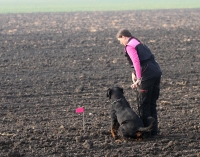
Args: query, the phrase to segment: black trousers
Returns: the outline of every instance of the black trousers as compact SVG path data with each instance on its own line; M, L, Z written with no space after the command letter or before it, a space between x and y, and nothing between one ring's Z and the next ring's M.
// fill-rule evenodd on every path
M140 118L141 118L143 122L145 127L149 126L150 124L149 120L148 122L148 117L153 116L151 117L155 118L155 124L150 134L148 135L154 135L158 134L158 124L157 111L156 106L157 108L157 103L156 103L159 97L160 91L160 86L161 76L157 76L159 77L154 77L152 78L141 82L141 84L138 89L139 95L139 110Z

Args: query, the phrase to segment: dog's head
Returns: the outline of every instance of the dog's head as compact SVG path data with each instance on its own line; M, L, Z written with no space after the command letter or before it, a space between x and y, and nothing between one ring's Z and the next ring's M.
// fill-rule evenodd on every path
M110 100L113 95L117 98L122 95L124 94L123 88L119 87L112 87L114 88L109 88L107 91L107 98L108 96Z

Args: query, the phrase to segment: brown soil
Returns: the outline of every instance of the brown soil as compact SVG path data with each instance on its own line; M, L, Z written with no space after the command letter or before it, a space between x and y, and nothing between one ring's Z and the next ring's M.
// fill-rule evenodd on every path
M168 10L144 11L98 12L66 13L44 13L0 15L0 156L20 156L33 157L50 156L61 157L68 156L72 157L93 156L98 157L103 156L110 157L125 156L146 157L163 156L176 157L181 156L200 157L200 90L199 86L200 82L200 30L200 9L194 9L190 10ZM127 28L150 47L161 67L163 72L160 98L158 102L158 111L160 135L154 138L147 139L141 142L131 141L116 143L111 137L110 130L109 101L106 95L106 90L110 87L117 85L124 88L125 94L133 109L137 112L136 93L130 88L131 82L131 70L123 53L123 48L115 38L117 31L123 27ZM85 106L85 134L82 127L82 114L75 114L75 108Z

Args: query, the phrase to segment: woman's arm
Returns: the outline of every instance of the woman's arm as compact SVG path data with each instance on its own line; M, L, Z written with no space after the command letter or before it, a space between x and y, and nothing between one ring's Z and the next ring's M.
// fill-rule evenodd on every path
M126 48L126 50L131 60L132 60L136 75L136 79L141 79L142 75L141 77L141 69L140 62L136 49L131 46L127 45Z

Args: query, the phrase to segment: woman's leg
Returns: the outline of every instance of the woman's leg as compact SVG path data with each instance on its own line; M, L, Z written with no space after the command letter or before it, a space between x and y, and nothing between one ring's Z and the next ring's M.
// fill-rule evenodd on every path
M149 120L148 122L148 116L149 118L151 116L151 112L150 108L151 104L151 99L153 83L154 81L151 79L145 81L144 82L143 80L138 90L139 94L139 108L140 118L141 118L143 122L145 127L149 126L150 124Z
M157 108L157 103L156 103L159 97L160 91L160 84L161 76L158 77L157 78L156 76L155 81L152 92L151 101L150 109L151 115L154 119L155 117L155 124L152 131L151 132L152 135L157 135L158 133L158 121L157 114L157 110L156 106Z

